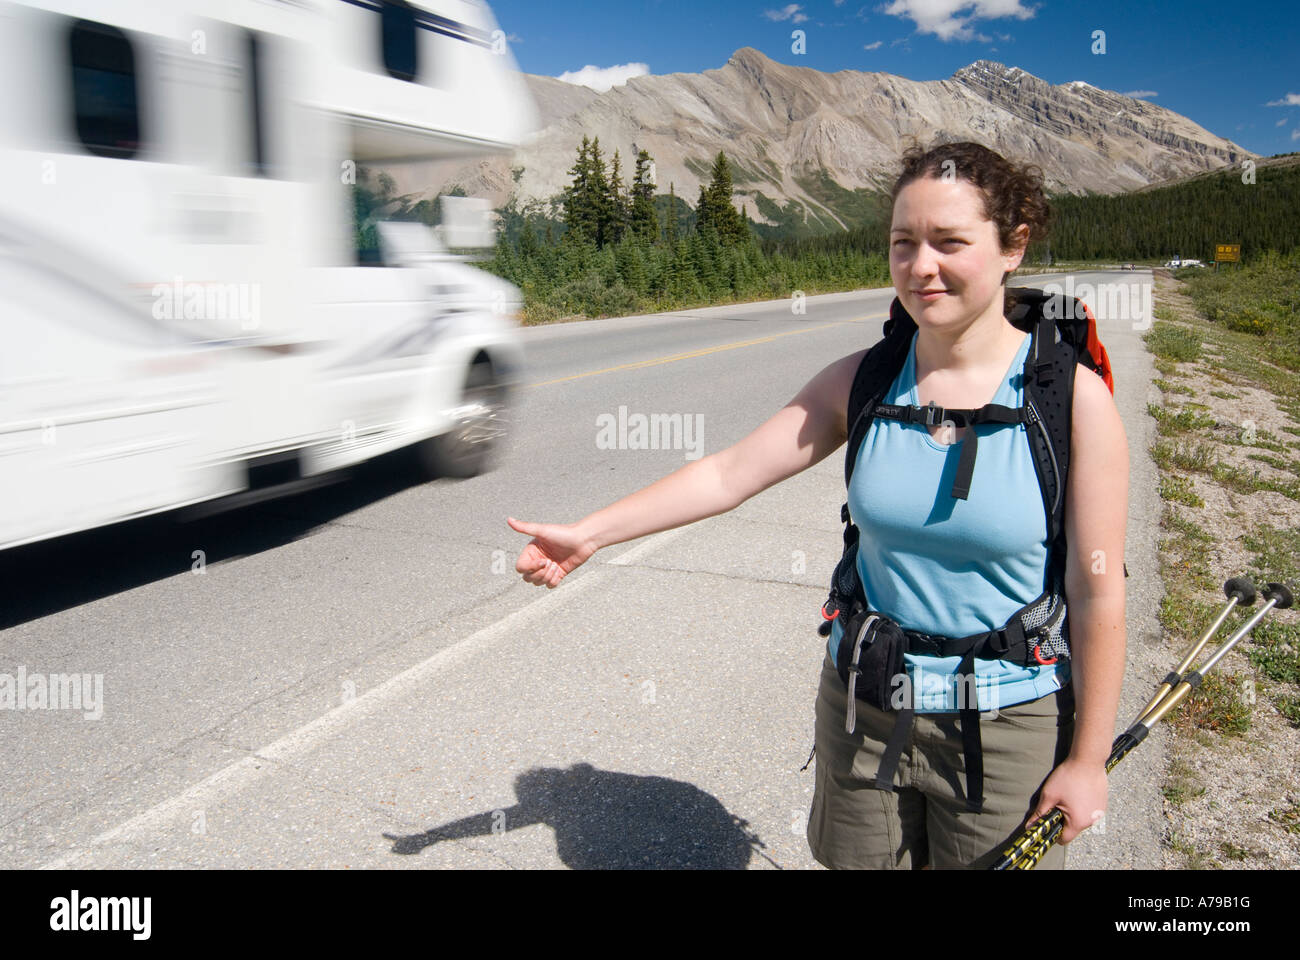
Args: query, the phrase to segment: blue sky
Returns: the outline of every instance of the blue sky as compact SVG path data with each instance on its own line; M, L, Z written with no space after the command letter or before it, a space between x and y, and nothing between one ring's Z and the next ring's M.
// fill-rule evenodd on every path
M801 3L716 0L488 0L523 71L556 76L594 66L597 83L637 73L697 72L722 66L735 49L751 45L776 61L827 71L849 69L888 72L915 80L941 79L974 60L989 59L1019 67L1054 84L1074 80L1144 98L1186 116L1213 132L1261 155L1300 151L1300 5L1291 0L1242 0L1238 2L1119 2L1112 0L807 0ZM792 52L794 30L805 32L805 53ZM1097 30L1104 31L1105 53L1093 53Z

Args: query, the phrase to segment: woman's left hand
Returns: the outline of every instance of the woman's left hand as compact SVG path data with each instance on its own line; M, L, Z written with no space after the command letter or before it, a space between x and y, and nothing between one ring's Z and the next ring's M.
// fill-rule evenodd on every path
M1098 822L1104 814L1107 806L1108 780L1104 762L1090 762L1068 758L1053 770L1044 783L1038 802L1032 815L1025 821L1026 825L1047 814L1056 806L1065 813L1065 825L1057 842L1068 844L1084 830Z

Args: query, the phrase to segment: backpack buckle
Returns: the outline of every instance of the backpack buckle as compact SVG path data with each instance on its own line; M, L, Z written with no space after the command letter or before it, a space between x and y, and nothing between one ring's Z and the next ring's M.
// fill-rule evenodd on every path
M1044 627L1038 627L1037 633L1039 638L1034 644L1032 651L1035 660L1041 665L1051 665L1056 663L1059 659L1059 655L1050 659L1044 659L1040 649L1043 642L1049 638L1050 634L1048 630Z
M925 415L925 424L927 427L941 425L944 418L944 408L936 406L935 402L931 400L927 407L923 408Z

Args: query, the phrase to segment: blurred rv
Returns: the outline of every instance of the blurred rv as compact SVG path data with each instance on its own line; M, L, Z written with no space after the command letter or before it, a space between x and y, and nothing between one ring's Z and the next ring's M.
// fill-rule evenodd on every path
M461 0L0 0L0 496L0 549L190 504L236 504L299 488L335 470L405 446L436 476L470 476L485 469L503 436L507 398L521 367L518 290L447 252L448 246L483 244L482 209L446 201L442 238L422 223L378 223L380 262L360 256L353 184L366 166L510 151L535 127L535 108L486 4Z

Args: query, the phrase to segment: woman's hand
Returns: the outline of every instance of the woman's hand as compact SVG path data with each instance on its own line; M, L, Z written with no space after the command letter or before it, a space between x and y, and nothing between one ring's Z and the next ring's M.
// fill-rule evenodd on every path
M1057 842L1068 844L1084 830L1093 825L1104 815L1107 806L1108 780L1104 761L1094 762L1068 758L1053 770L1044 783L1039 800L1031 817L1025 822L1025 826L1050 812L1056 806L1065 813L1065 824Z
M596 552L597 546L578 532L576 524L565 525L523 522L508 516L507 522L516 531L535 538L522 549L516 564L516 571L523 575L524 580L535 585L544 585L551 589L557 586L564 577L578 567Z

